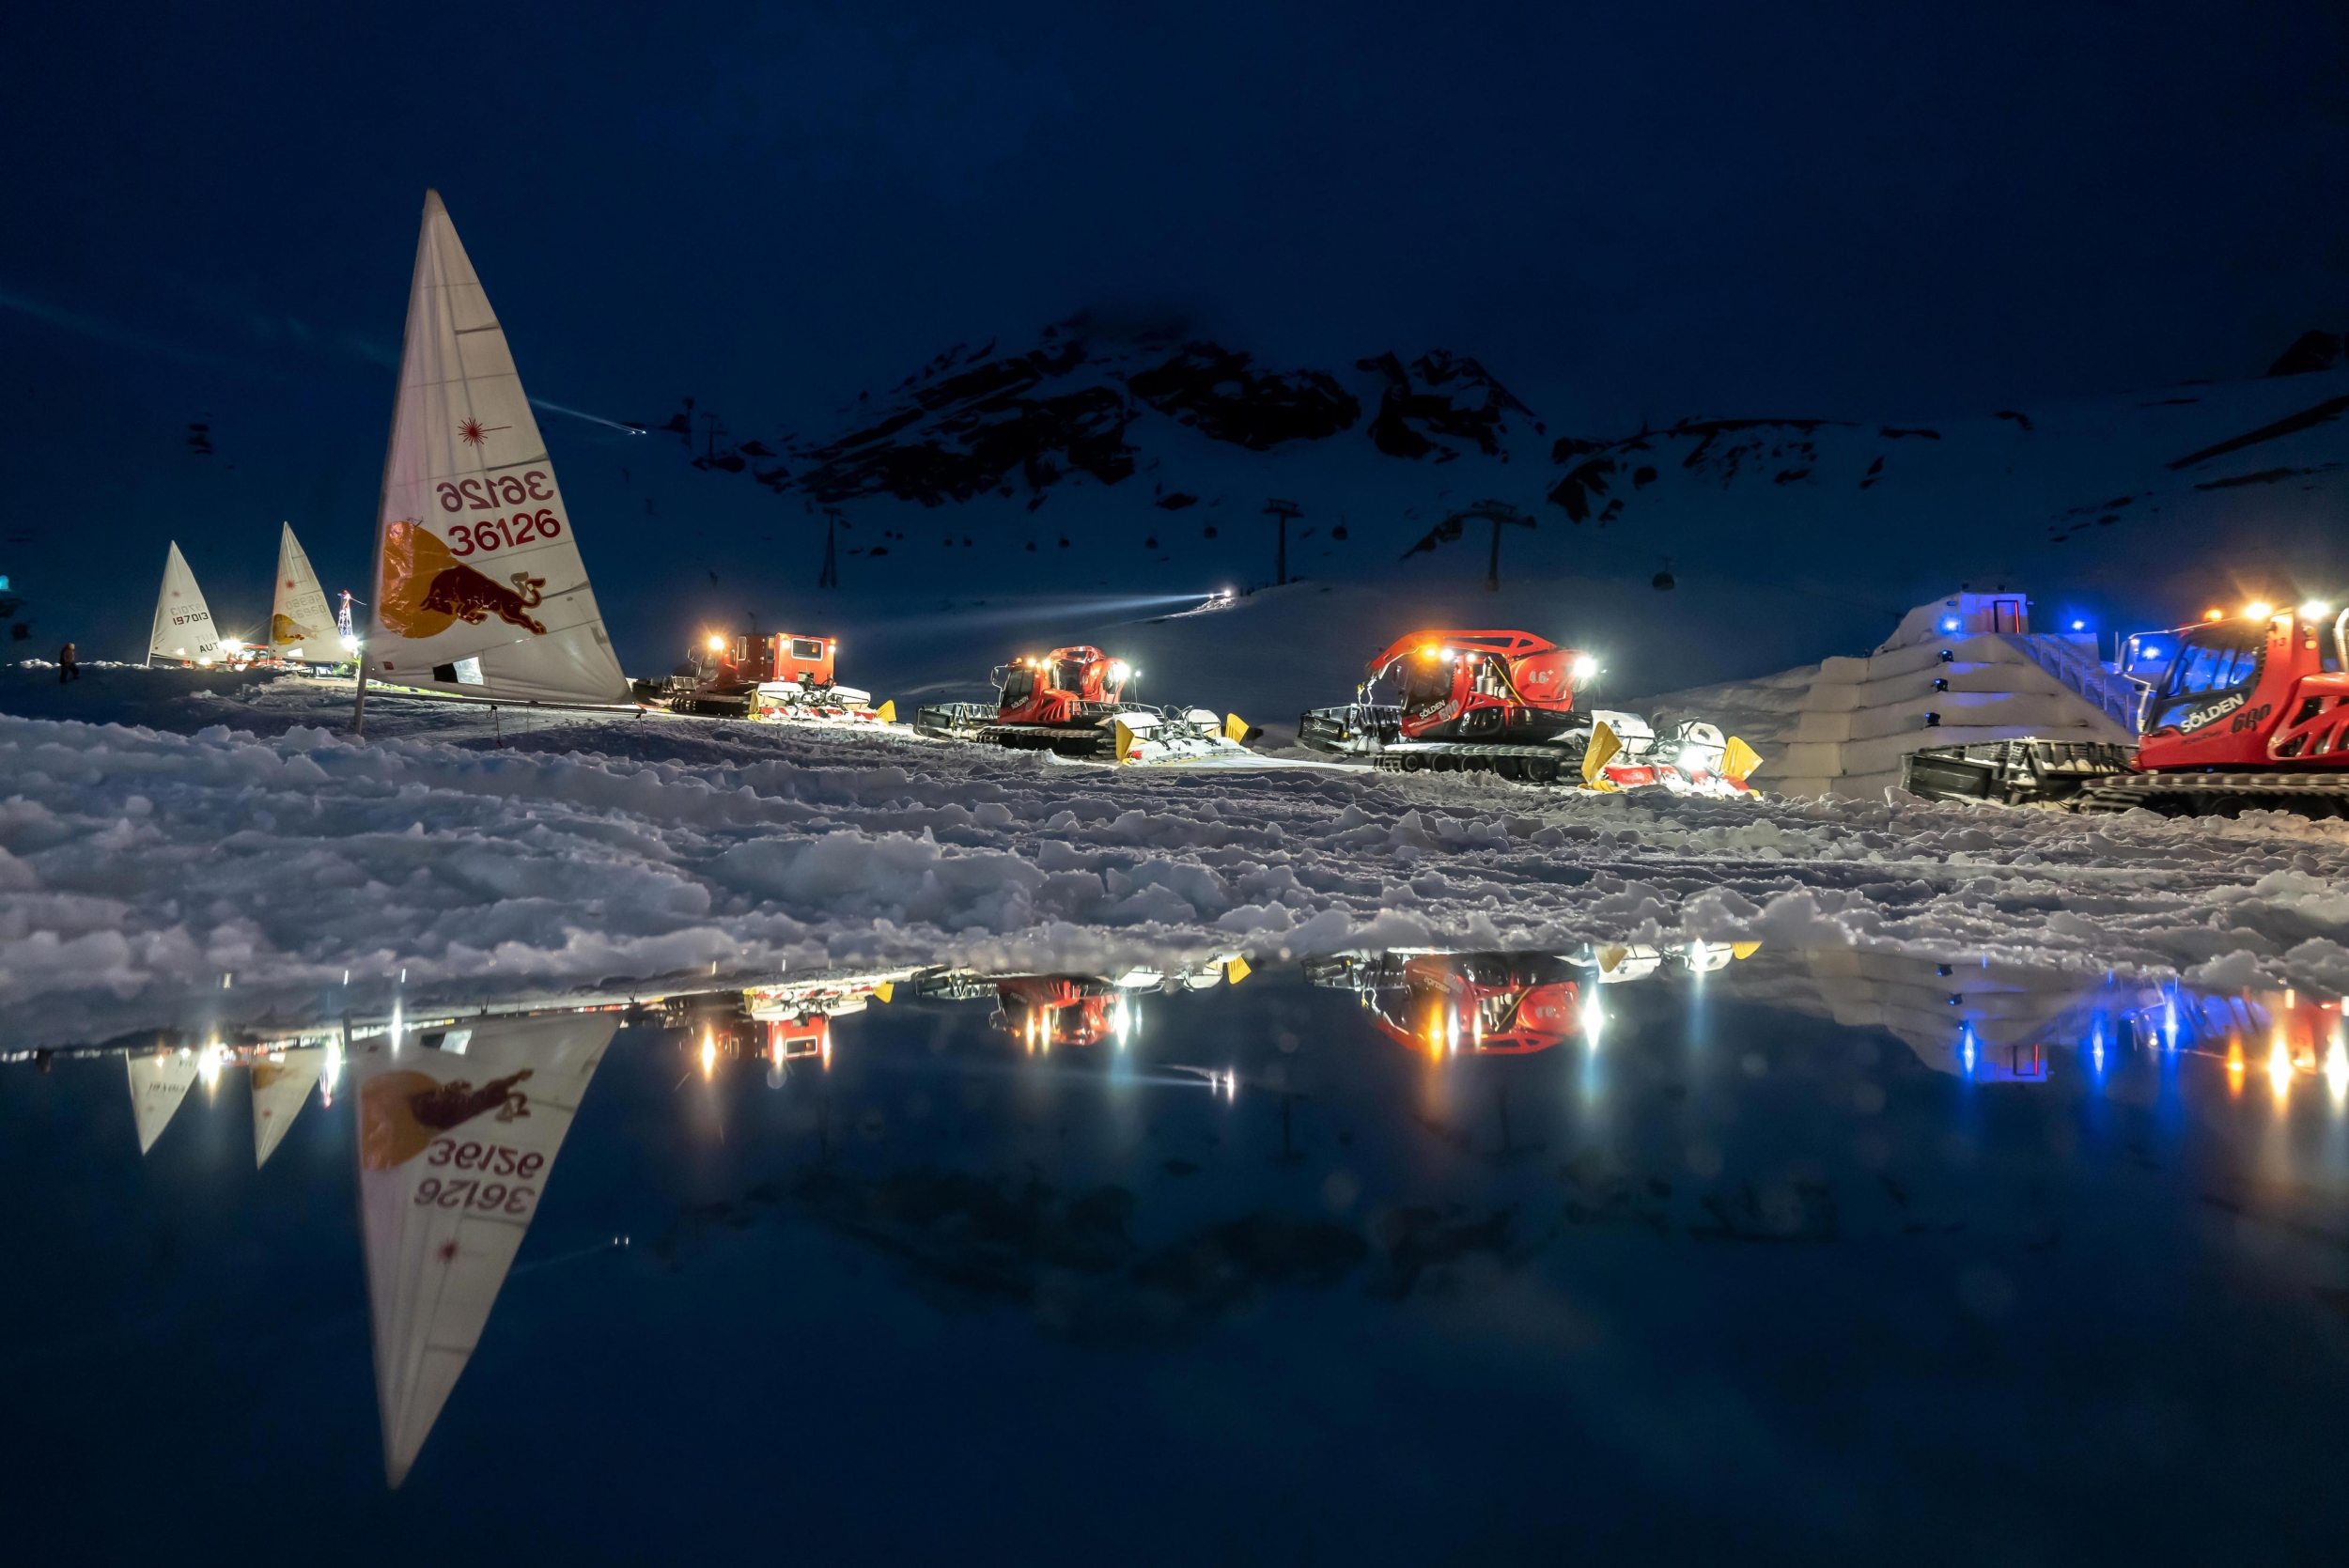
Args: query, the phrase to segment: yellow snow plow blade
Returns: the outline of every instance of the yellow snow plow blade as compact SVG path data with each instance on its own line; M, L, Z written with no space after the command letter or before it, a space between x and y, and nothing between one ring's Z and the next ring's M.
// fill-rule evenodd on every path
M1731 737L1725 748L1720 768L1721 775L1742 783L1758 768L1763 760L1755 751L1739 737Z
M1228 713L1222 731L1224 737L1236 744L1245 745L1252 728L1237 713Z
M1123 720L1113 721L1115 740L1115 760L1121 764L1128 762L1136 740L1134 733Z
M1227 983L1236 986L1248 977L1252 970L1244 957L1236 956L1228 961L1225 965Z
M1743 960L1751 956L1762 945L1758 940L1732 943L1732 955L1735 960Z
M894 997L894 982L881 982L875 986L874 995L884 1004L892 1003Z
M1597 955L1602 973L1611 973L1627 955L1627 949L1618 946L1612 946L1600 950Z
M876 716L879 722L892 723L896 722L896 714L893 699L884 702L877 711Z
M1622 750L1622 742L1610 726L1602 722L1596 724L1581 765L1581 774L1586 786L1597 789L1612 789L1612 784L1604 779L1602 770L1610 759Z

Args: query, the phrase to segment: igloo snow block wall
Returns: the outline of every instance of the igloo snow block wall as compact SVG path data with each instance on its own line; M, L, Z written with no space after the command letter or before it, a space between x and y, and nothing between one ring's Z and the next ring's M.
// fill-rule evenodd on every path
M2018 640L2028 636L2027 603L2020 596L1956 595L1913 610L1876 653L1866 657L1826 660L1798 705L1763 782L1780 794L1880 798L1884 787L1898 784L1903 755L1923 748L2026 737L2127 743L2135 738L2125 728L2037 663Z

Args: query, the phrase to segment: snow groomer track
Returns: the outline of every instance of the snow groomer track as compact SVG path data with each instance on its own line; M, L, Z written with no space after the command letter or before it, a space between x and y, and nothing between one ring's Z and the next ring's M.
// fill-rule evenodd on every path
M2183 970L2228 986L2267 977L2324 989L2349 985L2349 826L2271 815L2196 822L1934 804L1576 795L1478 776L1388 775L1314 768L1121 770L878 735L622 718L541 716L496 750L490 716L386 699L366 744L344 734L345 689L288 679L221 694L116 702L169 729L0 718L0 1040L9 1045L101 1040L155 1017L158 998L226 1024L303 1007L406 974L411 994L454 1000L491 976L599 984L721 966L728 972L890 960L1066 969L1088 960L1416 945L1534 950L1643 933L1794 944L1880 943L1948 955ZM76 693L100 701L136 683L101 671Z

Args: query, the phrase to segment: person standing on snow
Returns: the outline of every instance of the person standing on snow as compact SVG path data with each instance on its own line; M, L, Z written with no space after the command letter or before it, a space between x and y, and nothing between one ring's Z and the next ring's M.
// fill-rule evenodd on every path
M80 678L75 644L70 641L62 646L59 655L60 685L74 681Z

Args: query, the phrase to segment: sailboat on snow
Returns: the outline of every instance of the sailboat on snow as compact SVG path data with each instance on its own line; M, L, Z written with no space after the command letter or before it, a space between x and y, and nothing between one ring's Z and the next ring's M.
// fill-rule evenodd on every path
M397 403L380 505L375 594L360 686L362 711L366 680L481 698L595 705L628 703L630 694L598 609L568 512L506 340L437 192L428 192L411 294Z
M274 659L290 662L332 663L339 655L333 613L308 558L288 522L281 525L281 544L270 626L270 653Z
M386 1475L395 1488L404 1479L475 1348L591 1078L618 1026L618 1015L607 1011L495 1021L444 1033L437 1049L397 1032L366 1042L356 1054L361 1206Z
M208 605L176 540L170 546L152 626L148 661L150 666L158 658L206 666L222 659L223 653Z

